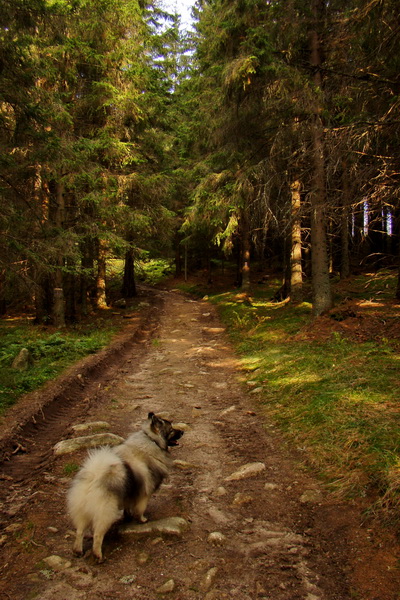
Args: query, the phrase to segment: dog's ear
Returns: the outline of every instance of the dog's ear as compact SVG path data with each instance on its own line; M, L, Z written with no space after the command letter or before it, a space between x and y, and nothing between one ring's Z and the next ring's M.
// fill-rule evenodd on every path
M150 426L154 433L159 433L162 422L159 417L152 412L151 411L148 415L149 420L151 421Z

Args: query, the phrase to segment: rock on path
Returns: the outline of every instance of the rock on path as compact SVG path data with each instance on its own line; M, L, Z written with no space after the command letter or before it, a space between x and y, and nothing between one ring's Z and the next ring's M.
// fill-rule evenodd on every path
M55 445L54 450L55 454L58 455L70 454L84 448L92 448L109 445L110 446L118 445L124 441L123 437L110 433L100 433L102 434L97 434L62 440Z

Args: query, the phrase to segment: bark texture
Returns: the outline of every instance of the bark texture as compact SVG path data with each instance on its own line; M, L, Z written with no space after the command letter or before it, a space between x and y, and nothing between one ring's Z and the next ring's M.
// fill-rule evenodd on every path
M311 128L313 170L311 196L311 231L312 259L312 280L313 312L316 317L332 307L332 298L330 282L325 219L325 206L326 202L323 127L321 116L321 109L322 79L321 72L322 62L319 31L319 20L324 4L323 0L313 0L312 4L313 22L313 27L310 33L310 60L313 71L314 95L314 113Z

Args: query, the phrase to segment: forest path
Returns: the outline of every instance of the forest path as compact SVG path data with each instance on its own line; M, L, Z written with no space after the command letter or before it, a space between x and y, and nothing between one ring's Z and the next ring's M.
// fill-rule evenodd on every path
M255 395L241 382L238 361L212 306L203 301L193 301L175 292L160 292L164 306L159 311L159 325L151 340L147 340L146 352L129 349L122 352L112 374L108 371L106 385L76 418L76 423L107 421L112 432L125 437L133 429L137 429L150 410L185 424L187 429L179 447L172 449L175 466L169 480L150 501L148 512L150 522L176 517L186 520L188 527L169 535L150 528L149 534L141 536L115 529L106 537L103 548L106 561L97 565L88 553L83 559L72 556L73 533L65 513L65 495L70 481L65 472L86 455L84 451L52 458L33 486L14 483L9 475L8 513L15 515L1 536L2 550L0 594L13 600L91 600L122 599L153 600L164 597L173 600L218 600L236 598L240 600L395 600L398 596L398 573L394 568L395 559L371 530L361 527L356 509L336 503L304 469L277 432L261 415ZM72 435L66 424L65 438ZM247 472L237 472L247 464Z

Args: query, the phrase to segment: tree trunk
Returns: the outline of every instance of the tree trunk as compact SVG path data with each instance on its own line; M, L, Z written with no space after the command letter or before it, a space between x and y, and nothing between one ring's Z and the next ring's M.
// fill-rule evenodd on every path
M81 254L82 258L81 261L82 271L80 277L80 286L79 301L81 305L81 311L83 315L87 315L89 311L89 301L92 295L94 263L94 244L92 239L86 236L81 243Z
M385 242L384 244L385 236L382 209L380 201L375 208L369 212L368 235L368 245L371 265L377 270L382 262L382 258L385 252Z
M398 274L397 286L396 290L395 297L397 300L400 300L400 243L399 245L398 259L399 263Z
M51 320L54 293L53 292L53 283L49 274L45 273L39 273L37 268L32 268L34 283L33 287L34 297L35 315L34 324L48 324Z
M329 266L325 225L325 177L323 159L322 127L318 119L314 126L313 133L313 155L314 161L313 188L311 194L311 216L312 276L313 308L314 315L317 316L328 310L332 307L332 299L329 272Z
M177 278L181 277L182 273L182 264L181 249L179 244L178 243L175 249L175 277Z
M1 270L0 273L0 316L5 314L7 310L7 306L5 294L5 270Z
M291 238L290 274L290 293L291 301L295 302L299 302L303 300L302 287L303 283L302 270L302 250L301 227L301 216L300 218L301 201L300 190L301 186L300 181L296 180L291 184L292 215Z
M341 249L340 258L341 256L340 271L340 278L343 279L347 278L350 274L349 243L349 218L350 210L349 212L350 200L350 191L348 173L348 167L345 161L343 163L343 173L342 177L343 189L340 225Z
M52 311L52 322L54 326L60 328L65 326L65 306L63 286L63 272L62 268L64 263L64 258L60 255L57 259L57 266L55 271L54 282L53 304ZM64 186L62 183L58 182L56 186L56 198L55 225L60 232L62 230L64 218Z
M65 314L65 318L68 323L73 323L77 321L77 302L75 269L75 265L73 261L69 261L69 268L63 279L64 283Z
M51 321L51 317L53 301L53 283L50 274L39 261L39 259L34 259L30 266L33 283L32 288L32 297L35 308L35 316L34 323L39 325L43 324L47 324ZM47 233L47 229L50 219L50 191L48 183L42 180L41 176L40 167L38 167L37 173L34 184L34 198L35 202L39 208L39 220L34 223L34 236L40 238Z
M184 247L184 277L185 283L188 279L188 247L187 242L185 242Z
M182 257L181 253L182 249L181 242L181 235L177 231L174 236L175 259L175 277L181 277L182 273Z
M97 267L96 286L96 308L107 308L106 295L106 266L107 244L105 240L99 238L98 247Z
M207 280L207 284L210 285L212 284L212 267L211 254L211 250L209 246L207 246L206 255L206 260Z
M137 296L137 293L135 281L134 253L133 248L129 248L125 255L124 275L123 279L122 294L124 298L131 298Z
M323 136L323 126L320 115L321 109L319 98L322 85L321 68L322 62L318 29L319 16L322 12L323 0L313 0L312 9L314 20L314 26L310 34L310 62L314 71L313 82L315 87L314 112L312 127L312 164L313 168L311 198L311 226L312 264L312 281L313 313L316 317L332 307L332 298L329 274L329 269L325 223L325 206L326 202L325 185L324 147Z
M246 291L250 289L250 233L248 219L245 209L242 209L240 221L241 225L241 245L242 249L241 278L241 288Z

